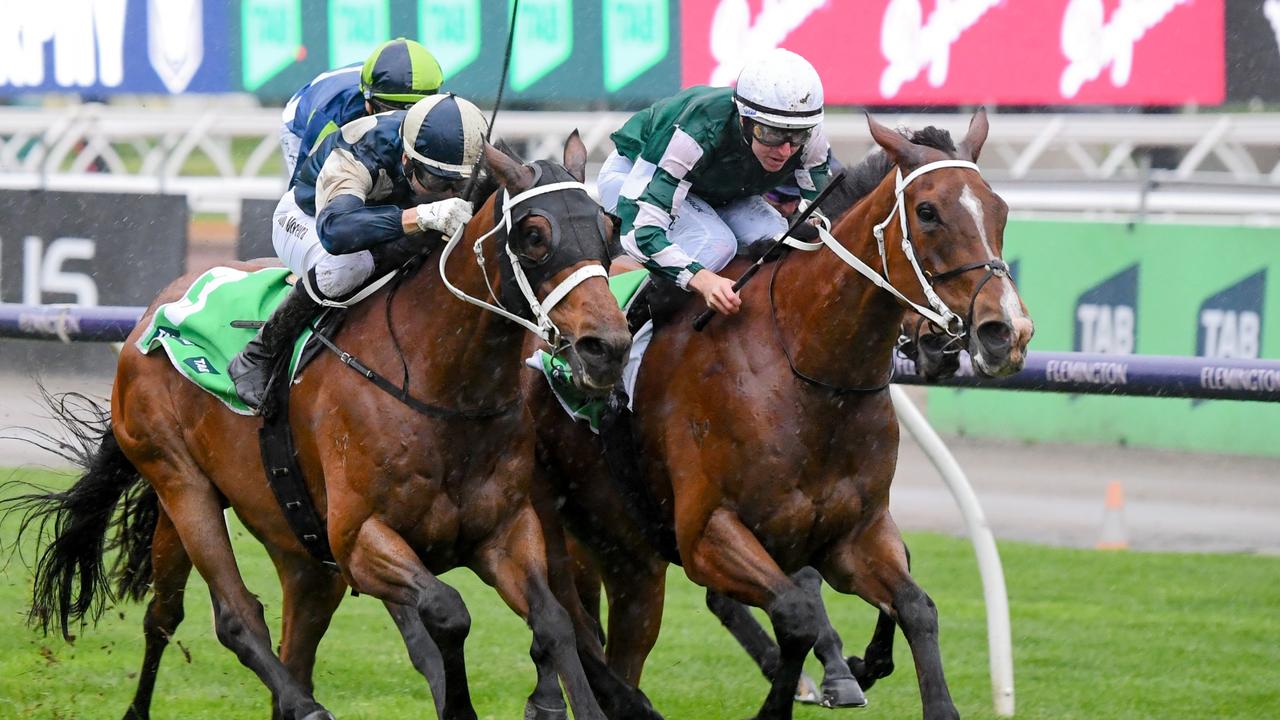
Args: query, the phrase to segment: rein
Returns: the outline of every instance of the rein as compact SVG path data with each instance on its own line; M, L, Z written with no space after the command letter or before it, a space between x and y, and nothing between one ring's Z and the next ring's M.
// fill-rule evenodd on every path
M872 228L884 270L883 275L872 268L837 241L826 228L817 227L819 242L805 242L786 237L785 246L812 253L825 245L841 260L878 287L895 297L899 303L911 308L946 332L956 343L968 335L978 294L992 277L1005 277L1009 271L1007 264L999 258L971 262L935 275L922 269L911 241L906 215L905 189L917 178L931 171L946 168L962 168L981 172L976 163L960 160L944 160L922 165L904 178L900 169L896 170L895 203L888 216ZM926 308L909 299L891 283L888 277L888 261L885 246L884 230L896 214L899 218L902 237L902 248L912 267L930 307ZM957 316L936 293L932 285L957 277L963 273L982 268L988 270L972 292L966 316ZM887 379L880 385L864 388L840 387L809 376L796 367L782 337L774 300L774 285L782 260L780 259L771 278L769 296L775 334L794 375L807 382L839 394L880 392L892 382L894 370L891 362Z

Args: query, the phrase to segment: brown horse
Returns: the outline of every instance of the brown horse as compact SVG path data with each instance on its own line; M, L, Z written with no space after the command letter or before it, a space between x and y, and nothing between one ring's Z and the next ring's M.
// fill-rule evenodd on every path
M311 720L332 717L312 696L310 677L316 645L347 586L384 600L413 649L437 644L445 680L441 717L475 718L466 682L463 644L471 623L461 597L435 575L458 566L470 567L531 625L535 660L556 670L578 718L603 718L582 664L570 616L552 594L549 564L555 562L532 489L533 433L516 382L525 332L520 326L451 297L434 272L419 272L404 280L383 318L382 301L366 301L351 311L335 342L359 351L366 365L388 372L404 364L413 394L436 407L424 414L358 379L334 354L321 355L292 388L290 419L309 492L325 521L338 572L327 571L292 534L264 480L262 465L253 452L258 422L236 415L171 370L162 354L142 355L129 340L118 367L110 420L81 478L69 492L19 498L37 521L53 520L57 532L38 562L32 616L46 626L82 621L101 608L107 584L103 554L107 535L114 529L123 556L117 570L121 587L139 596L150 579L156 592L145 618L146 652L137 695L127 717L146 717L160 655L182 616L182 593L193 564L210 586L218 638L271 689L276 717ZM528 213L515 213L511 230L496 233L479 261L454 255L445 266L452 281L468 295L484 297L490 287L501 287L509 308L524 302L501 283L514 272L505 245L514 252L540 303L589 265L607 264L607 218L599 208L583 216L585 193L579 185ZM585 391L608 388L617 380L630 338L603 279L588 274L548 311ZM284 585L284 625L279 659L272 652L261 606L238 574L221 511L229 505L269 551ZM565 169L546 162L527 167L486 146L485 157L494 178L513 197L537 185L583 178L586 152L575 132L565 147ZM493 195L467 226L463 240L471 246L493 229L500 212ZM134 337L158 305L178 298L195 277L177 279L152 305ZM411 339L401 357L386 339L390 324ZM424 626L431 639L410 637ZM123 498L123 514L112 511Z
M688 307L653 338L635 391L636 434L644 464L641 482L657 515L655 527L632 521L637 497L621 497L600 458L598 442L583 426L571 422L540 387L530 395L539 429L539 459L567 502L561 510L567 527L595 553L610 601L608 654L612 665L636 683L660 622L666 559L679 560L692 580L723 596L766 610L779 645L778 664L759 718L789 718L802 661L819 636L821 609L815 594L789 575L811 565L838 591L859 595L885 613L875 637L892 637L893 622L903 628L915 660L926 719L958 718L943 676L935 605L910 577L906 550L887 505L897 455L898 427L887 391L893 349L905 311L896 299L850 267L835 251L787 254L744 292L742 313L715 319L701 335L688 326L697 308ZM890 173L835 225L834 239L845 253L860 258L916 304L959 309L946 323L966 343L978 373L1011 374L1022 366L1033 326L999 256L1008 209L973 167L989 128L980 110L959 146L946 133L929 128L908 138L869 120L872 134L898 173ZM884 229L883 255L878 249L875 228ZM920 269L906 251L909 236ZM667 559L652 550L675 549Z

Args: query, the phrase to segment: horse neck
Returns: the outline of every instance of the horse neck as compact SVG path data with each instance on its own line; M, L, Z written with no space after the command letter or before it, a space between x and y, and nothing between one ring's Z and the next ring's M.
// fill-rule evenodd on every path
M778 272L774 294L777 310L777 321L796 368L808 375L842 387L873 387L883 382L890 371L893 350L905 310L891 297L837 257L830 249L822 248L813 252L792 252ZM894 204L894 177L891 172L872 193L851 208L833 228L833 237L874 270L884 272L872 228L889 214Z
M417 273L405 283L398 294L393 312L399 337L404 338L404 355L410 371L411 386L429 401L469 408L491 405L514 397L518 383L524 328L494 313L462 300L450 293L439 276L439 255L432 253ZM476 239L492 227L493 197L479 210L445 267L450 282L468 295L494 304L485 281L486 275L495 292L499 292L499 249L493 235L483 241L484 264L483 273L472 249Z

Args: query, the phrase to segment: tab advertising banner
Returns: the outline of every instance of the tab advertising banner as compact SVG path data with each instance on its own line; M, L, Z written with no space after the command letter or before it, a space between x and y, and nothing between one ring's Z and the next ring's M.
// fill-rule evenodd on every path
M823 77L826 101L833 104L906 105L995 103L1039 105L1098 104L1177 105L1186 103L1221 104L1225 95L1224 0L841 0L707 0L681 3L683 84L729 85L747 59L774 47L785 47L810 59Z
M44 0L1 4L5 14L0 19L0 96L33 92L73 92L91 96L119 93L174 94L192 92L218 93L236 90L231 72L228 15L231 4L214 0Z
M1037 327L1031 350L1187 356L1229 359L1280 359L1280 289L1268 281L1280 268L1280 229L1271 228L1151 223L1130 227L1123 223L1014 220L1006 228L1004 257L1018 263L1017 285ZM929 419L940 431L1046 442L1120 443L1140 446L1280 456L1275 428L1280 427L1280 403L1126 397L931 388L928 399ZM1234 382L1238 380L1205 378L1203 382Z

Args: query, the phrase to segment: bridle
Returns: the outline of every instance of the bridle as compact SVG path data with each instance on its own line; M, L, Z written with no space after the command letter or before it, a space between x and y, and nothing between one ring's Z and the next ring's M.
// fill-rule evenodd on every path
M501 220L474 242L473 251L491 297L498 305L471 296L453 285L447 277L445 269L448 258L459 243L465 231L465 226L459 228L450 239L440 257L439 270L442 281L449 291L459 298L521 325L535 334L553 348L558 347L562 334L549 316L550 311L582 282L592 277L609 277L606 270L600 262L587 264L572 273L555 287L541 303L537 300L517 253L511 249L509 242L502 244L510 264L514 279L534 318L533 322L502 307L489 281L483 250L483 241L500 231L510 232L514 227L511 211L522 202L544 194L565 191L580 191L586 194L587 189L584 183L565 181L536 186L512 197L504 187L502 197Z
M1006 277L1009 272L1008 265L998 258L972 262L935 274L922 269L910 237L906 210L905 191L912 182L926 173L945 168L961 168L981 172L975 163L962 160L941 160L920 166L904 178L900 168L895 170L895 203L889 214L873 228L883 269L883 274L876 271L842 245L822 226L817 227L819 242L804 242L787 237L785 245L804 251L816 251L825 245L840 259L880 288L892 295L902 304L911 308L952 337L950 343L963 343L969 337L976 300L983 287L993 277ZM902 249L911 266L930 307L925 307L909 299L890 282L884 232L896 214L899 219ZM973 290L965 316L961 317L952 311L933 289L935 285L976 269L986 269L986 273ZM781 345L794 374L808 382L841 393L861 392L868 393L882 391L892 380L893 368L890 364L889 377L882 383L873 387L859 388L840 387L807 376L796 368L782 338L774 308L774 327ZM770 285L770 303L773 308L773 279ZM774 281L778 274L775 266Z

